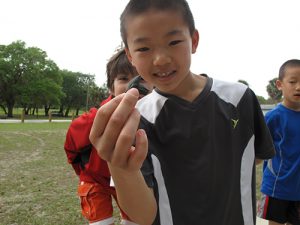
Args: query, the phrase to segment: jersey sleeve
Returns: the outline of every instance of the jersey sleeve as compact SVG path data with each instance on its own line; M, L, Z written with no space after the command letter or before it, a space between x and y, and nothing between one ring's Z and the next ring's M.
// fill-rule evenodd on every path
M96 108L92 108L89 113L86 113L75 119L70 125L67 132L65 141L64 146L64 148L68 161L72 166L77 174L79 174L81 169L80 166L78 158L79 157L81 152L86 146L90 145L89 136L90 131L94 118L96 114L97 110Z
M255 157L261 159L267 159L272 158L275 154L274 146L270 132L265 120L264 116L257 98L253 91L250 89L248 89L247 92L250 100L252 104L248 104L252 106L252 118L248 118L253 121L253 125L252 125L255 138L254 146L255 148Z

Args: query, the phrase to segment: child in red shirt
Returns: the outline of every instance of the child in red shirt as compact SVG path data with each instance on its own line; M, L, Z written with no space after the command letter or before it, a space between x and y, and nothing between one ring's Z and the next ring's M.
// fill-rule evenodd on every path
M96 150L91 144L89 140L89 136L90 130L97 112L97 108L93 108L87 113L85 113L71 123L67 133L64 147L69 163L71 164L79 178L78 194L81 201L82 215L93 225L107 225L114 224L113 215L112 197L117 200L116 195L115 188L110 186L110 180L111 178L106 161L100 158ZM135 69L130 63L127 58L125 51L122 49L112 56L107 65L107 85L111 95L99 105L102 105L109 101L115 96L122 94L127 90L129 82L138 75ZM122 224L133 224L125 214L120 209L122 217Z

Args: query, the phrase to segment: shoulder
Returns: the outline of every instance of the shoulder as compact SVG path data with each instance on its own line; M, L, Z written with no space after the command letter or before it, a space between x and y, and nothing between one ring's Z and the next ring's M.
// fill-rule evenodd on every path
M213 92L220 98L225 101L230 103L236 106L249 88L245 85L239 82L230 82L214 79L212 80L212 84L211 91Z
M90 126L91 126L93 122L97 112L97 109L95 108L91 108L89 112L86 112L79 116L78 118L74 119L70 125L70 129L72 126L72 128L81 129L81 127Z
M280 103L273 109L267 112L265 116L265 119L269 127L272 123L273 124L277 126L279 126L281 123L284 124L286 123L283 121L286 121L290 119L290 111L286 108Z
M154 90L151 93L139 100L136 106L136 107L144 118L146 118L149 122L154 123L156 117L157 117L161 110L164 106L168 98L159 94L159 93Z
M281 104L278 104L277 106L266 113L265 116L266 120L267 120L274 118L278 118L282 112L282 109Z

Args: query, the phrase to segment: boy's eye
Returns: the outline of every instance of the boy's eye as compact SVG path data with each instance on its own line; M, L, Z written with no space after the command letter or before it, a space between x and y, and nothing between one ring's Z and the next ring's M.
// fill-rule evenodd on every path
M119 80L128 81L129 80L128 77L120 77Z
M128 81L129 80L128 76L124 75L119 76L121 75L117 76L117 78L115 79L123 81Z
M147 47L141 47L143 48L139 48L135 51L144 52L149 50L149 48Z
M183 41L179 40L174 40L176 41L171 41L169 45L172 45L170 46L175 45L176 45L180 43L181 42Z

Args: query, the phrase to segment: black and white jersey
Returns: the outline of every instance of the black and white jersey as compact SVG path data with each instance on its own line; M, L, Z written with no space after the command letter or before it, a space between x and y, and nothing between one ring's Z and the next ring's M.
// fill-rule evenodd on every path
M148 185L153 188L159 208L155 224L168 225L255 225L255 157L262 159L271 158L274 153L272 141L268 129L265 124L263 115L255 95L248 87L240 83L230 83L208 78L206 86L197 98L191 103L175 96L163 94L156 90L138 102L137 107L142 116L140 127L146 130L149 142L149 152L141 170Z

